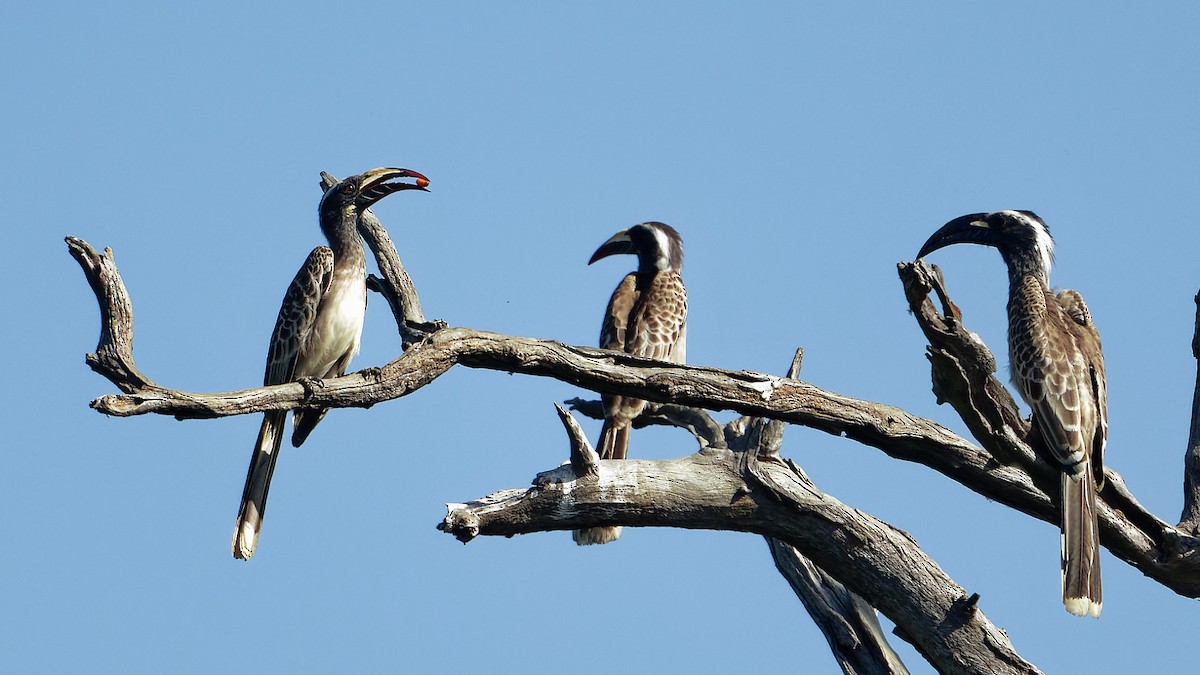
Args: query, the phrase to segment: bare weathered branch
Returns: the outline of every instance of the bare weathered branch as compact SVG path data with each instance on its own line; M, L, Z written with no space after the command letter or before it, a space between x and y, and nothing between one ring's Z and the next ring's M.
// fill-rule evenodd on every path
M995 376L996 359L977 335L966 330L961 323L961 312L948 297L940 269L921 260L914 263L900 263L899 270L911 311L930 343L928 355L932 365L933 389L939 403L949 402L964 420L974 437L982 443L1000 460L1012 464L1028 464L1034 460L1032 451L1021 441L1028 435L1029 426L1006 388ZM943 314L937 311L928 296L931 291L936 293L943 307Z
M157 386L136 369L132 351L133 339L133 314L132 303L115 263L111 249L106 248L102 256L85 241L69 235L65 240L71 254L81 266L98 302L101 314L101 331L96 351L87 355L84 359L94 371L104 376L125 392L130 393Z
M809 427L854 439L896 458L925 465L989 498L1054 524L1058 514L1046 488L1050 468L1025 445L1007 419L1001 388L957 408L971 426L1005 422L981 438L987 452L938 424L889 405L864 401L823 390L805 382L751 372L657 362L616 352L461 328L443 328L429 335L384 367L368 369L306 387L297 383L215 394L186 393L154 386L133 367L131 352L116 344L126 335L121 312L104 311L99 353L129 354L114 367L101 360L97 370L128 394L103 396L91 404L100 412L121 416L155 413L185 418L205 418L293 408L366 407L412 393L456 365L555 378L593 391L630 395L650 401L716 410L727 409ZM1100 512L1102 543L1116 555L1178 593L1190 597L1200 597L1200 541L1153 516L1130 495L1119 475L1107 468ZM102 307L128 305L128 296L113 265L95 266L86 255L80 261ZM960 327L947 325L947 333L959 337L946 351L961 368L978 369L981 357L971 356L983 345ZM969 371L947 372L942 380L964 379L970 392ZM908 268L900 268L908 289ZM926 321L922 312L915 312L919 322ZM992 457L1006 455L1004 464Z
M872 607L785 542L766 537L776 567L789 583L827 639L834 657L846 675L908 673L902 662L889 645ZM657 424L687 429L697 437L701 447L729 447L741 452L752 452L774 457L779 453L785 424L779 421L744 417L721 427L704 410L668 404L651 404L634 422L635 427ZM598 420L603 418L602 402L573 399L566 403ZM798 377L804 350L798 349L787 374L792 380ZM804 475L798 467L790 465L797 474Z
M753 453L708 449L684 459L660 461L633 460L601 461L596 477L580 477L569 464L538 475L531 490L506 490L476 502L450 505L448 515L439 528L465 541L480 535L509 535L610 525L654 526L741 531L767 536L795 547L823 569L836 569L845 585L885 613L924 656L942 673L1032 673L1038 670L1018 656L1003 632L990 623L964 592L906 534L815 490L807 480L799 479L788 464L774 460L760 463L759 469L777 489L765 490L746 465Z
M651 426L668 426L686 429L694 436L702 448L707 446L726 447L726 440L723 428L704 410L687 406L651 403L633 420L632 426L635 430ZM605 417L602 401L573 398L564 401L571 409L592 419L601 420Z
M570 463L578 476L595 476L598 472L599 455L591 445L581 427L568 410L556 403L555 408L567 432L570 446Z
M833 655L845 675L902 675L908 672L902 661L889 644L872 606L786 541L765 537L777 570L783 575L825 637ZM736 439L730 447L745 453L747 470L779 499L786 500L785 490L773 484L769 472L762 470L762 461L784 461L800 483L813 493L820 493L800 468L788 460L781 460L779 456L786 425L779 421L757 417L739 419L729 425L725 437ZM803 358L803 349L798 347L787 373L788 378L798 380Z
M809 613L821 628L839 665L847 675L870 674L905 674L909 671L885 639L874 608L866 600L851 592L843 585L786 542L768 537L766 540L777 568L791 586Z

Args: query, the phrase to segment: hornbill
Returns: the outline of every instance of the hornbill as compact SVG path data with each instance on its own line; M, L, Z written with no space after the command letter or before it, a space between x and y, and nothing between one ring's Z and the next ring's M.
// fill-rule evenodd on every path
M685 363L687 295L680 272L683 260L682 239L675 229L661 222L646 222L616 233L595 251L587 264L615 254L635 254L639 260L637 270L624 277L612 294L603 319L599 343L601 348L623 351L633 355L677 363ZM631 423L646 407L646 401L619 395L603 395L604 419L598 448L601 459L626 459ZM620 537L621 527L604 526L573 531L573 540L580 545L609 543Z
M1107 433L1107 413L1105 371L1099 335L1083 298L1072 289L1053 294L1048 284L1055 245L1044 221L1031 211L1006 211L965 215L949 222L931 236L918 252L918 259L947 245L963 242L997 247L1008 268L1010 286L1008 303L1010 367L1014 384L1033 412L1033 420L1051 460L1061 471L1061 559L1063 604L1071 614L1100 617L1102 601L1096 497L1103 484L1103 456Z
M330 245L314 248L294 278L285 295L270 341L263 386L314 378L343 376L352 357L358 352L366 306L365 251L356 229L360 213L387 195L402 190L426 188L429 179L414 171L396 168L378 168L342 180L327 190L319 203L319 224ZM252 455L231 546L234 558L247 560L253 557L262 523L271 478L279 453L286 411L270 411L265 414ZM328 409L312 410L294 410L292 444L299 447L326 413Z

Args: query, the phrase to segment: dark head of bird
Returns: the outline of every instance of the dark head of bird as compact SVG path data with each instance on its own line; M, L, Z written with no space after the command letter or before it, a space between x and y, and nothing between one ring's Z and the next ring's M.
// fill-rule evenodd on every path
M321 200L319 207L320 218L323 228L347 220L352 224L356 223L359 214L389 194L404 190L427 190L430 181L420 173L406 169L396 168L376 168L340 181L327 190Z
M1019 277L1028 274L1035 274L1047 282L1054 255L1054 242L1044 221L1032 211L1006 210L992 213L980 213L965 215L951 220L932 235L921 248L917 256L920 259L937 250L956 243L972 243L990 246L998 249L1009 268L1010 276Z
M589 265L603 258L618 254L636 254L639 261L638 269L639 273L645 273L668 270L680 271L683 260L682 239L675 229L661 222L651 221L618 232L600 246L589 259Z

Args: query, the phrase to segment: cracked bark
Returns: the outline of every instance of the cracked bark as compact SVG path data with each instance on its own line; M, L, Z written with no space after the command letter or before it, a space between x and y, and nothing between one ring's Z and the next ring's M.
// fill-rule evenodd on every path
M918 321L931 337L934 385L939 397L951 401L970 428L990 430L980 434L982 449L937 423L885 404L868 402L826 391L802 381L756 373L690 365L668 365L616 352L458 327L437 328L390 363L326 380L314 389L295 383L223 393L186 393L158 386L142 386L126 376L126 363L109 371L103 355L115 350L101 347L88 361L126 393L101 396L91 406L106 414L122 416L156 413L183 419L206 418L300 407L366 407L407 395L426 385L455 365L554 378L594 391L630 395L652 401L715 410L732 410L843 435L899 459L923 464L990 499L1051 523L1057 522L1053 470L1023 441L1030 429L1003 386L986 387L990 395L961 401L973 385L966 366L979 369L969 352L979 350L967 331L934 310L927 296L916 303L910 295ZM1200 540L1151 514L1137 502L1109 463L1099 509L1103 544L1118 557L1181 595L1200 598ZM903 267L906 289L921 281L920 264ZM1013 419L998 428L987 426L990 419ZM112 325L101 332L120 336L120 326ZM101 303L113 298L107 291L97 295ZM946 341L935 331L944 328Z
M448 504L448 514L439 528L465 542L480 536L500 536L605 525L655 526L742 531L762 535L787 551L792 548L823 570L837 570L837 579L895 622L902 636L942 673L1034 673L1040 671L1019 657L1003 632L988 621L973 599L904 533L819 491L794 465L770 454L710 447L694 455L677 460L600 460L595 475L581 474L568 463L537 475L531 488L504 490L466 504ZM850 643L858 637L845 629L830 639ZM901 663L898 669L869 669L846 672L905 672ZM747 433L757 436L752 423Z
M908 670L887 641L873 606L786 541L767 537L766 541L777 569L785 578L822 632L836 660L846 675L877 673L893 675L908 675ZM760 458L778 459L786 426L782 422L759 417L749 420L745 427L743 450ZM798 379L804 351L798 348L787 374L787 378ZM789 460L785 460L794 473L805 480L809 480L802 470ZM725 430L727 439L733 435L732 430Z
M995 374L995 358L964 326L936 270L923 263L900 263L899 272L913 316L928 338L934 394L954 407L982 448L935 423L892 406L841 396L795 379L699 366L674 366L602 350L426 322L416 292L383 228L372 214L359 224L383 274L371 286L388 298L407 351L387 365L306 386L298 383L223 393L187 393L158 385L137 369L133 357L132 304L109 249L102 255L81 239L67 237L68 248L85 273L101 308L100 341L86 363L124 393L98 397L91 406L106 414L124 416L152 413L195 419L300 407L364 407L408 395L456 365L555 378L593 391L636 396L659 404L638 423L683 425L707 448L697 455L654 467L653 471L682 470L694 483L650 487L664 503L616 503L588 486L614 476L603 461L596 466L596 478L576 480L590 464L582 449L576 462L547 473L534 491L506 491L472 504L475 534L504 534L537 530L532 519L566 480L576 481L569 497L576 502L591 494L587 509L571 518L539 521L547 529L569 529L597 524L658 525L736 529L768 536L777 565L783 559L800 576L819 577L813 570L837 570L837 578L895 621L899 633L940 669L952 673L986 651L996 661L983 670L1033 672L961 590L903 534L823 495L792 464L780 461L767 447L751 452L736 445L753 435L773 434L765 420L802 425L854 439L896 458L925 465L989 499L1051 523L1057 523L1055 476L1030 445L1029 425ZM1146 511L1109 467L1099 506L1103 546L1177 594L1200 597L1200 505L1200 373L1185 466L1185 504L1180 526L1172 526ZM870 554L881 541L900 548L937 592L935 605L923 606L912 594L926 592L871 566ZM698 409L734 410L746 416L722 428ZM936 630L939 625L971 626L966 644L952 643ZM647 463L629 459L617 471L637 480L648 479ZM836 624L830 642L854 643ZM812 566L785 560L802 550ZM1200 312L1193 347L1200 362ZM838 621L857 612L851 597ZM500 513L526 518L505 525ZM931 292L944 309L935 309Z
M783 575L825 637L835 659L845 675L879 674L905 675L909 672L887 641L873 607L785 541L769 537L765 538L777 570ZM701 448L727 448L773 458L778 457L785 425L775 420L741 417L723 426L717 423L703 410L681 406L652 404L632 423L636 429L654 424L688 429L695 436ZM594 419L603 419L602 402L573 399L569 403L573 408ZM803 351L798 349L786 376L794 379L798 377ZM574 461L576 440L572 439L572 464ZM792 470L803 476L799 467L789 463Z

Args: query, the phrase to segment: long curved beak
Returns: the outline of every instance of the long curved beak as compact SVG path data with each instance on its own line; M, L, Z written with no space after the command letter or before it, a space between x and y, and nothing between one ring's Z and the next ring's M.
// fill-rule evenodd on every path
M628 230L622 230L614 235L600 246L592 255L588 262L589 265L601 259L612 255L621 254L630 254L635 252L632 240L628 233Z
M423 175L415 171L399 168L376 168L361 174L361 185L358 198L356 199L357 205L360 209L368 208L387 195L403 190L416 189L426 191L430 181ZM395 182L401 179L413 179L413 182Z
M995 246L997 241L996 233L985 219L988 214L984 213L977 213L962 216L951 220L929 237L922 247L917 255L918 260L941 248L957 243L971 243Z

